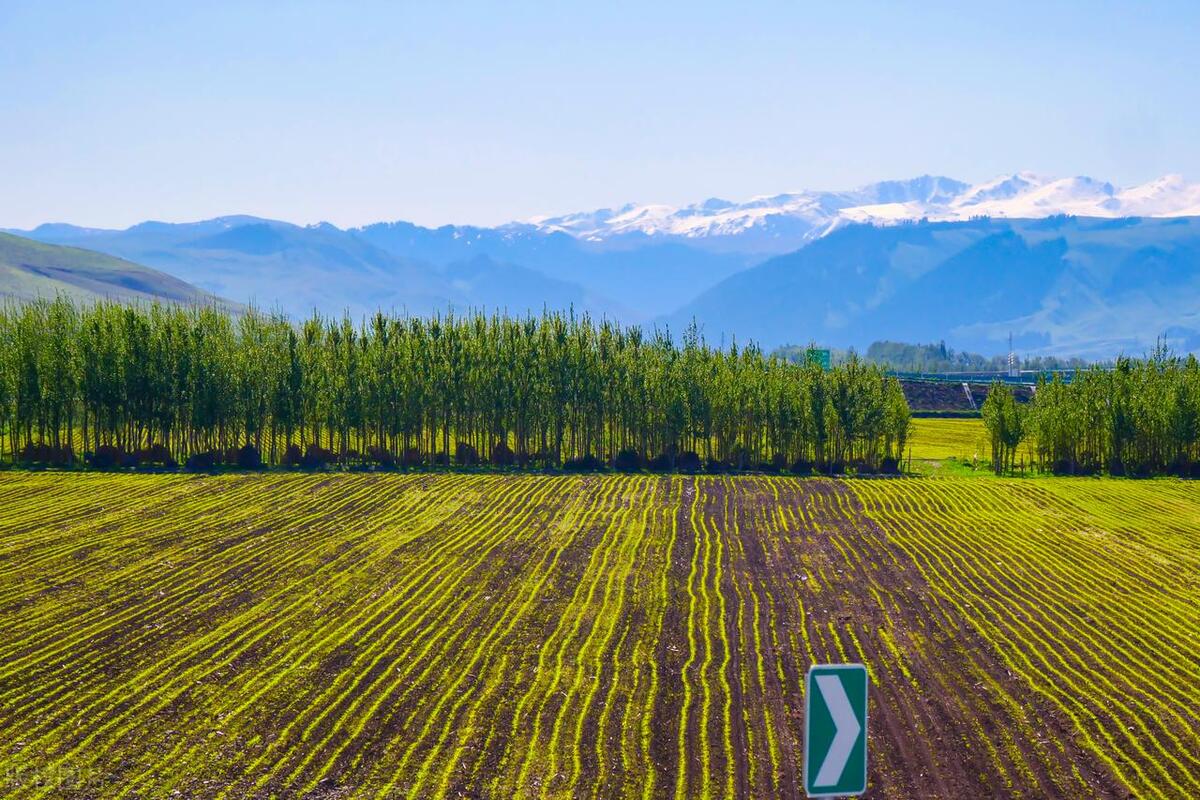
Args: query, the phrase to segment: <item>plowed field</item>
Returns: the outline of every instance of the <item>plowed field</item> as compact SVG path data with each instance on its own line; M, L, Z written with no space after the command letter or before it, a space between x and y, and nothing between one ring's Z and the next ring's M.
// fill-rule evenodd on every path
M0 794L15 797L488 797L799 797L804 673L812 662L863 661L872 675L869 797L1197 797L1200 785L1200 488L1178 481L913 479L841 480L747 477L286 474L208 476L9 473L0 477Z

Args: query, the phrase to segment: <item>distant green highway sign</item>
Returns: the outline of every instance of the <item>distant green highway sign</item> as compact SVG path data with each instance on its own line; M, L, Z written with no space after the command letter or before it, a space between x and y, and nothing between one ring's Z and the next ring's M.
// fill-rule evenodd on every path
M863 664L811 665L806 680L805 745L803 770L805 791L809 797L830 797L862 794L867 788L867 728L868 674Z
M831 357L829 349L822 349L810 348L806 350L806 359L808 364L815 364L819 366L824 370L829 370L831 366Z

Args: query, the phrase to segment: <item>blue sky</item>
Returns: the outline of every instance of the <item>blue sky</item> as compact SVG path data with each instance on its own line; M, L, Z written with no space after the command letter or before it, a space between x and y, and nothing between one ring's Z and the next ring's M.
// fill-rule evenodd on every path
M873 180L936 173L971 181L1022 169L1057 175L1085 174L1128 185L1172 171L1200 180L1200 3L1056 3L474 3L35 3L0 1L0 227L28 227L48 220L121 227L144 219L185 220L245 212L303 223L327 220L343 225L387 219L485 224L635 201L682 203L718 196L734 199L801 188L846 188Z

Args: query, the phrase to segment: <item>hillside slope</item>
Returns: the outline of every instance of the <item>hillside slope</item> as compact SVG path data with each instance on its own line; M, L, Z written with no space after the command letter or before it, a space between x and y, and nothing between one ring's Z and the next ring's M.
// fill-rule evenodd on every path
M156 270L116 257L84 249L48 244L0 232L0 297L22 300L49 299L62 295L86 302L104 299L123 301L149 301L154 300L190 304L217 303L228 305L225 301L186 282Z
M444 248L378 246L370 237L327 224L304 226L247 216L232 216L191 223L146 222L123 230L95 230L66 225L43 225L27 234L39 240L87 247L145 263L216 293L302 317L316 310L326 314L370 314L378 309L420 315L467 307L505 308L515 314L540 311L545 303L563 309L573 306L610 314L617 305L569 280L553 278L504 257L502 248L474 248L452 237ZM429 230L419 229L426 243ZM502 254L480 260L492 253Z
M576 284L587 298L576 309L613 314L627 321L640 321L666 313L693 299L700 291L762 259L747 252L712 252L677 241L662 242L640 234L618 242L602 243L586 241L560 231L539 229L529 225L516 224L495 228L448 226L432 229L405 222L380 223L349 231L398 258L415 259L439 265L473 260L481 256L509 264L519 264L551 280ZM540 309L539 297L527 297Z
M1010 332L1018 349L1025 354L1071 354L1106 357L1119 353L1142 354L1161 336L1180 351L1200 349L1200 218L1150 219L1102 219L1054 217L1036 220L980 220L888 226L853 225L837 231L792 254L774 258L721 282L675 313L661 319L676 329L696 318L710 340L724 337L752 338L769 347L790 342L812 342L863 349L874 340L945 341L953 347L991 353L1004 352Z

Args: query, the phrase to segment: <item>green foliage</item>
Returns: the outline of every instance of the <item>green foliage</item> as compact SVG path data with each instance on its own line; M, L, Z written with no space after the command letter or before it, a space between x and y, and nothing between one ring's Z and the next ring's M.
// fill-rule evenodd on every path
M885 340L873 342L868 348L864 357L867 361L900 371L935 373L958 372L1003 372L1008 366L1006 354L988 357L975 353L954 350L946 345L944 341L934 344L912 344ZM1047 356L1022 359L1022 369L1045 370L1076 369L1088 366L1088 362L1078 358L1059 358Z
M981 408L981 414L990 438L993 470L999 475L1012 470L1018 445L1025 437L1027 430L1025 410L1016 400L1011 388L1003 382L994 381Z
M107 444L128 452L162 443L175 457L252 445L274 464L290 446L318 445L345 457L375 449L397 455L417 450L425 460L447 463L473 451L485 460L502 444L521 462L560 465L571 458L609 460L624 449L671 466L686 451L737 468L807 462L819 468L878 468L902 456L911 417L899 383L854 357L831 372L766 356L756 346L711 349L692 326L677 346L668 335L553 313L519 319L479 314L418 319L377 315L361 323L315 316L296 326L283 316L251 310L235 319L214 308L138 307L107 303L79 307L62 298L0 309L0 415L14 453L31 444L79 449L97 450Z
M892 370L903 372L943 373L966 372L1002 372L1008 369L1007 355L984 356L980 354L955 350L943 341L936 344L915 344L885 340L872 342L861 360ZM1063 358L1051 356L1035 356L1021 359L1021 368L1025 370L1049 371L1087 368L1090 362L1077 357ZM808 347L786 345L776 349L772 354L795 363L804 363ZM854 350L832 349L831 356L833 365L844 364L854 356Z
M1181 360L1160 347L1146 360L1119 359L1112 370L1092 369L1078 373L1070 384L1057 378L1039 383L1033 406L1033 428L1042 465L1060 472L1088 474L1104 471L1124 475L1145 475L1166 473L1191 474L1200 457L1200 365L1193 355Z

